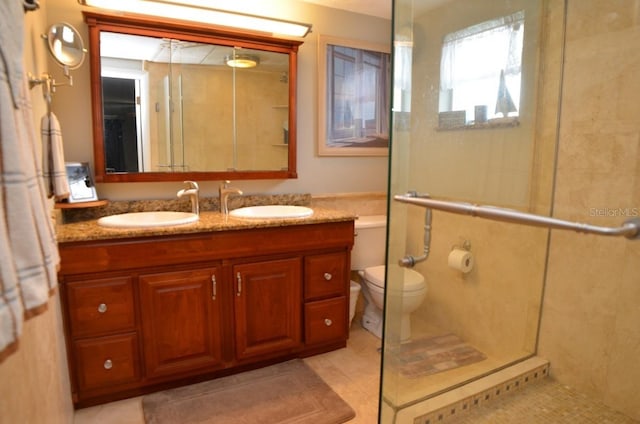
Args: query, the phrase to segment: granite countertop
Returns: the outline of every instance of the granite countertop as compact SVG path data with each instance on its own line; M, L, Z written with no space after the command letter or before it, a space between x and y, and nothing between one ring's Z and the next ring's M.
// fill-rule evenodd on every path
M97 218L82 221L60 224L56 226L57 239L59 243L66 243L86 241L133 238L159 236L201 233L258 228L314 224L355 220L357 216L349 212L313 207L313 215L303 218L271 219L242 219L230 217L225 217L219 212L207 211L201 212L199 222L188 224L162 227L126 229L105 228L97 224Z

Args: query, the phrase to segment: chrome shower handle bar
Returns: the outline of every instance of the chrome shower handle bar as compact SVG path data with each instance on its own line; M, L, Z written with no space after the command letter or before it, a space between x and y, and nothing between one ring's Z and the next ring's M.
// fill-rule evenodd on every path
M640 218L634 218L626 221L619 227L605 227L563 220L494 206L480 205L464 202L438 200L419 195L413 192L402 195L395 195L393 200L401 202L452 213L500 221L554 229L570 230L582 233L587 233L608 236L622 236L634 240L640 240Z

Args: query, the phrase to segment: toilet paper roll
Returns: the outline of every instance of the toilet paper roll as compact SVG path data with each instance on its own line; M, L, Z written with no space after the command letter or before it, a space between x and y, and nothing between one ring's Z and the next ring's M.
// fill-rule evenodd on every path
M448 257L448 266L464 273L469 273L473 268L474 260L473 255L469 251L461 249L453 249L450 253Z

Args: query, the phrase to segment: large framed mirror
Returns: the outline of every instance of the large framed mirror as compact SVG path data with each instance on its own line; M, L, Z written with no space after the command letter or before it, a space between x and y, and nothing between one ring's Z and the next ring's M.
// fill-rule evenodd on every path
M297 52L301 41L275 38L259 34L237 33L198 24L140 16L106 14L83 11L89 31L95 182L141 182L158 181L296 178L296 100Z

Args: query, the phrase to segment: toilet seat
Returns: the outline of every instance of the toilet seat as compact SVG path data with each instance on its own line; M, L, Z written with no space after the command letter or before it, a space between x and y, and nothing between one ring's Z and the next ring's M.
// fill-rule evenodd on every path
M426 285L423 275L414 270L404 269L404 277L403 292L410 292L423 290ZM383 291L385 287L385 265L380 265L364 269L364 279Z

